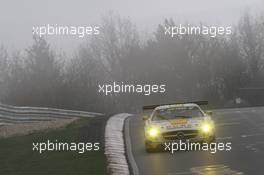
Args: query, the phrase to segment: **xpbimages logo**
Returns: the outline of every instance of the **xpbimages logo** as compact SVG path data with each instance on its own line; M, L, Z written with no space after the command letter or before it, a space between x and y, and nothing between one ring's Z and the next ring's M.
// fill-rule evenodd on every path
M164 151L168 151L173 154L174 152L181 151L208 151L213 154L214 154L219 151L231 151L232 149L232 143L230 142L225 143L221 142L204 143L200 143L190 142L187 140L186 142L182 142L181 139L179 142L175 142L169 143L171 142L165 143L164 144Z
M108 95L115 93L135 93L142 94L146 96L148 96L152 94L161 93L165 93L166 91L166 85L164 84L143 84L145 85L139 84L125 84L124 82L118 83L114 82L111 84L99 84L98 87L98 92L103 94Z
M74 26L64 25L60 25L54 24L56 25L46 24L48 25L34 26L32 27L32 31L33 35L37 35L37 36L41 37L49 35L55 35L59 36L60 35L77 36L78 38L82 38L89 35L98 35L100 34L100 30L99 26Z
M81 154L85 153L87 151L96 151L100 150L100 143L94 143L86 142L88 143L81 142L77 143L73 142L68 143L66 142L58 142L58 140L52 141L48 140L45 142L33 142L32 145L33 146L32 149L34 152L42 153L48 151L46 152L59 151L72 151Z
M207 26L203 25L197 26L193 26L189 24L185 25L180 24L177 26L165 26L164 29L165 30L164 34L173 37L177 37L180 35L206 35L210 37L214 38L218 35L220 36L227 35L231 35L232 33L232 27L230 26L225 27L223 26Z

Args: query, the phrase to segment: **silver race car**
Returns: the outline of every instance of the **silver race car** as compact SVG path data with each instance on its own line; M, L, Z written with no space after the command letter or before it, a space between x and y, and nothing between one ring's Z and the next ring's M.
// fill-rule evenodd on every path
M204 142L209 143L215 142L215 128L213 120L211 118L212 112L205 112L200 108L198 104L207 104L207 102L193 102L191 103L185 103L165 105L159 105L147 106L143 107L144 110L152 108L152 112L150 116L144 116L142 120L145 120L145 147L147 152L155 151L156 149L161 147L164 143L171 142L175 142L184 141L204 143Z

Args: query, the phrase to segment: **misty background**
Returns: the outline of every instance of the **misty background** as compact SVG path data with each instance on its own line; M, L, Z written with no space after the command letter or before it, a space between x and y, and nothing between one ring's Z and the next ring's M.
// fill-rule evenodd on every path
M46 1L42 3L38 1L14 1L10 0L0 7L0 18L1 28L0 37L2 45L0 51L0 102L15 105L41 106L83 110L108 113L126 111L138 111L143 105L150 104L190 100L208 100L213 107L255 106L264 104L264 31L263 2L259 1L222 1L213 3L207 0L199 2L193 1L178 3L174 1L161 2L141 1L128 2L124 1L98 1L94 2L84 1L67 2L57 1ZM95 24L100 25L100 36L90 36L84 40L58 36L57 37L39 38L32 35L32 26L44 24L86 25ZM213 38L202 35L185 35L173 38L164 35L164 27L176 25L183 22L230 25L234 26L232 35ZM98 93L98 84L106 84L114 81L132 84L166 84L166 93L147 96L136 94L115 94L108 97ZM241 99L239 104L235 104L237 98ZM107 10L113 10L110 14Z
M138 28L144 37L146 33L150 34L155 31L157 25L166 18L173 18L176 22L183 23L187 21L191 23L197 23L201 22L216 25L216 24L229 26L235 24L246 9L256 13L256 14L264 10L264 0L223 0L219 1L203 0L199 1L195 0L179 1L181 0L143 0L110 0L98 0L94 1L90 0L77 0L73 1L53 0L2 0L0 8L0 44L5 44L8 50L19 49L24 49L32 44L32 26L51 24L79 26L96 24L100 23L101 18L111 11L123 17L129 17ZM45 39L57 50L72 54L85 39L81 39L64 36L52 36Z

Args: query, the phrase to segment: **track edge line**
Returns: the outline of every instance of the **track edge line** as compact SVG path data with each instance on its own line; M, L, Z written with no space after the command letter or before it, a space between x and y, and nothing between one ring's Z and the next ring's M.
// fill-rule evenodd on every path
M139 172L138 167L134 158L132 151L132 147L130 133L130 126L129 128L130 117L129 117L125 119L124 132L125 132L124 137L125 135L125 143L126 151L127 161L129 165L131 172L132 170L132 175L139 175Z

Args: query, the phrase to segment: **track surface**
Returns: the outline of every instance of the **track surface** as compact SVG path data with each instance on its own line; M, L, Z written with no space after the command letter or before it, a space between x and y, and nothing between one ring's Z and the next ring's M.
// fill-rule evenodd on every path
M135 166L137 167L139 175L191 175L195 174L208 175L239 175L243 174L252 175L264 175L264 107L257 107L255 108L245 108L235 109L215 110L214 113L213 118L216 124L217 140L219 142L232 142L232 150L228 152L226 151L216 152L215 154L205 151L200 151L178 152L172 154L168 152L146 153L144 147L144 143L143 122L140 116L131 116L126 127L129 127L129 133L124 137L129 137L130 139L132 150L132 155L135 161Z

